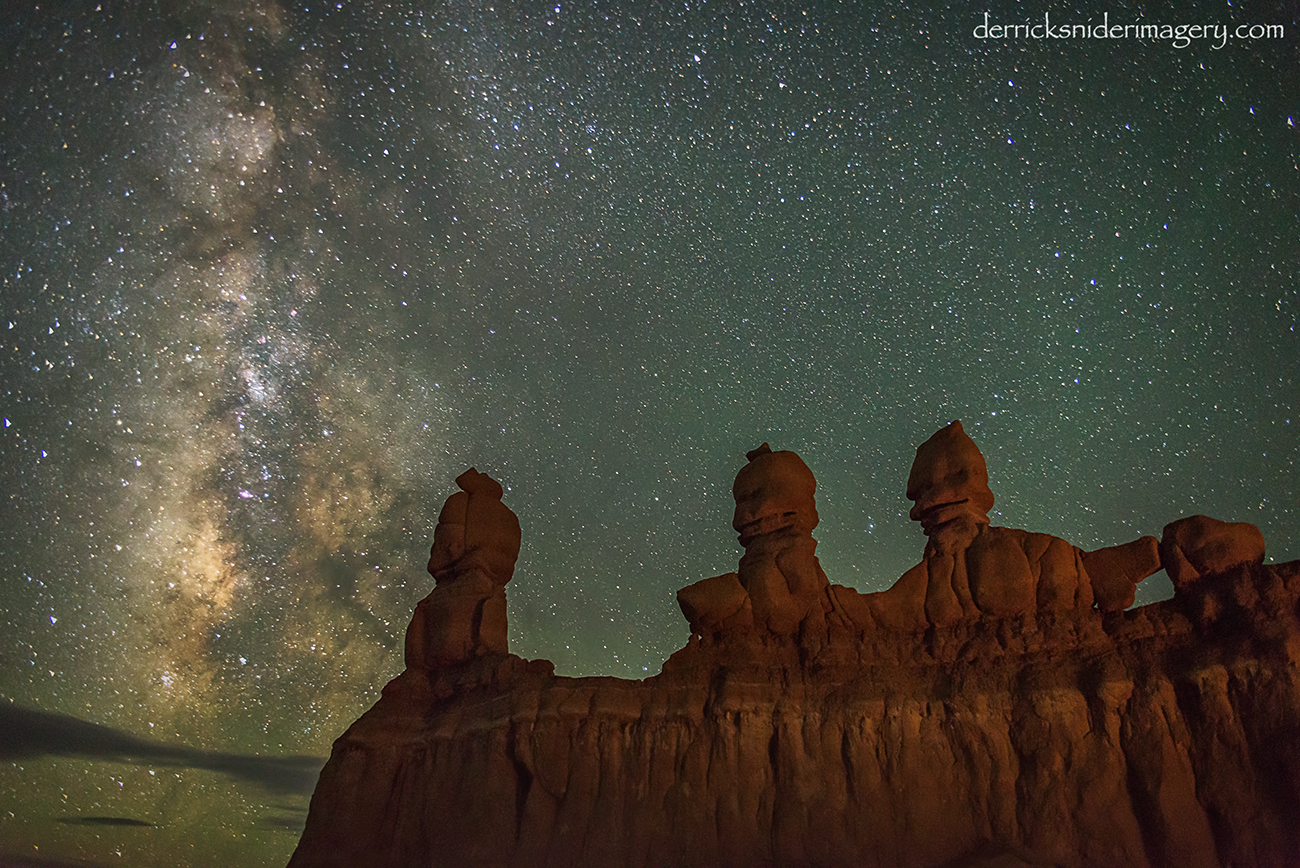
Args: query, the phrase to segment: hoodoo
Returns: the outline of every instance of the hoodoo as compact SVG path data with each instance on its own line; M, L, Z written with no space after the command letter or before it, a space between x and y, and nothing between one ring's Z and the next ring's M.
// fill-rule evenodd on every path
M921 444L906 489L927 540L922 560L884 592L866 594L830 582L816 558L814 474L795 453L756 448L736 476L734 527L745 550L736 570L683 587L677 596L692 635L656 676L642 680L557 677L549 661L526 661L507 651L504 591L520 548L519 524L494 480L470 469L438 519L429 567L438 585L418 606L406 638L406 671L387 685L379 702L340 737L320 778L292 868L324 866L737 866L1289 866L1300 863L1300 561L1267 566L1258 528L1197 516L1173 522L1162 533L1086 553L1059 537L990 525L993 497L984 458L957 421ZM1136 584L1163 567L1176 587L1173 599L1131 609Z

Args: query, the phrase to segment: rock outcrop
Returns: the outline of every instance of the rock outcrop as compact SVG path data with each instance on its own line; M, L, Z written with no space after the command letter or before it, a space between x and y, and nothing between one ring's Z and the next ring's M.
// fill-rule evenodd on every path
M878 621L896 630L943 626L978 617L1007 618L1035 611L1085 610L1096 606L1103 612L1121 611L1134 603L1136 584L1161 568L1156 538L1147 536L1130 543L1087 553L1051 535L991 526L987 514L994 502L984 457L956 420L921 445L909 476L906 496L915 503L909 517L920 522L928 540L923 561L906 573L892 588L871 600Z
M928 539L924 559L887 591L870 595L830 583L815 557L815 479L797 454L759 448L736 478L734 527L745 550L737 571L695 583L678 594L693 635L656 676L642 680L559 677L547 661L524 661L504 648L504 615L490 613L518 554L518 525L496 493L462 483L440 519L429 569L439 580L408 632L408 668L338 741L320 779L292 868L312 866L1159 866L1298 865L1300 850L1300 562L1265 566L1259 530L1199 516L1171 523L1163 534L1088 553L1049 535L989 526L992 496L982 455L956 422L922 445L907 490ZM1127 611L1134 585L1163 565L1176 584L1173 599Z
M440 513L427 570L436 580L436 588L418 604L405 638L405 662L408 669L423 671L462 663L485 654L503 654L508 650L505 586L512 578L521 543L521 529L517 516L501 502L503 490L496 481L472 467L455 480L462 490L450 496Z
M1165 527L1159 547L1159 556L1175 588L1185 588L1203 576L1224 572L1240 565L1257 565L1263 562L1265 545L1261 532L1252 524L1223 522L1203 515L1196 515L1171 523Z
M824 645L827 627L825 616L830 585L815 555L816 542L810 534L819 522L814 496L816 481L811 471L795 452L773 452L766 443L746 455L749 462L737 475L732 491L736 503L733 526L745 551L737 571L708 579L681 590L677 598L694 634L713 636L757 634L788 638L803 634L806 644Z

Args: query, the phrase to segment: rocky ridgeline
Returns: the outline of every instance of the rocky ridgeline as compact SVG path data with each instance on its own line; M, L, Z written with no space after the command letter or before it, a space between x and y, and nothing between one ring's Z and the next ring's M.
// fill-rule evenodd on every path
M311 866L1161 866L1300 865L1300 562L1265 566L1259 530L1198 516L1171 523L1162 534L1087 553L1053 536L990 526L991 493L983 456L956 421L920 447L906 489L928 541L923 559L885 592L865 594L829 582L815 555L815 479L795 453L756 449L736 478L734 523L745 551L737 570L684 588L677 597L693 633L656 676L642 681L557 677L548 661L525 661L507 651L504 591L520 547L519 525L495 481L470 469L440 515L429 566L438 586L417 608L405 642L407 669L338 741L320 779L292 868ZM1136 584L1163 567L1176 587L1173 599L1131 610Z

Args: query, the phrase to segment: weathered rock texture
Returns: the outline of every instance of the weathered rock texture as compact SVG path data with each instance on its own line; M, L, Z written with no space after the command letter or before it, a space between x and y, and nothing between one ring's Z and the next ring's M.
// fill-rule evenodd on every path
M459 664L484 654L504 654L508 649L505 586L511 579L521 544L521 531L517 516L501 502L503 490L496 481L472 468L455 479L461 490L450 497L440 513L427 570L436 580L436 588L418 604L405 638L405 663L409 669L425 670Z
M975 473L938 497L908 486L930 540L917 588L866 595L828 582L815 557L813 475L796 455L759 449L737 478L735 527L746 550L738 571L684 588L679 598L694 633L657 676L640 681L557 677L551 665L483 647L445 664L424 656L385 688L382 699L338 740L314 794L307 826L290 866L882 866L1031 865L1284 866L1300 863L1300 562L1264 566L1258 533L1203 517L1170 524L1157 550L1153 537L1087 554L1054 537L988 527L987 473ZM1098 575L1120 589L1145 577L1164 552L1178 553L1179 584L1172 600L1123 612L1093 604L1125 595L1097 590ZM935 565L936 529L956 516L960 527ZM977 464L957 430L946 433L969 470ZM1074 592L1042 594L1043 576L1051 572ZM994 530L1007 536L980 553L975 542ZM936 463L919 453L920 477ZM931 591L948 602L931 608Z
M1149 536L1127 544L1087 553L1054 536L991 526L987 515L994 501L983 456L957 420L934 435L919 448L908 480L907 497L915 503L909 516L920 523L928 539L924 559L872 603L881 621L896 629L944 626L977 616L1012 617L1031 612L1098 608L1103 612L1121 611L1134 603L1136 583L1160 569L1157 541Z

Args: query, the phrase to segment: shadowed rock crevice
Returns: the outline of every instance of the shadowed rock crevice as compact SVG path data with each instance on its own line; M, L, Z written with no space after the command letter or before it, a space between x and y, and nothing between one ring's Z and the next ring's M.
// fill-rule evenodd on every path
M1057 537L989 524L993 497L983 456L956 421L920 446L906 489L927 540L921 561L884 592L868 594L830 583L816 556L816 479L797 454L759 447L736 476L734 528L745 551L736 569L689 585L677 595L692 635L653 678L557 678L549 661L522 661L506 648L504 593L519 551L519 525L495 482L471 469L441 514L429 566L438 586L418 607L407 634L407 669L339 740L320 779L293 866L992 866L1286 866L1300 863L1300 562L1265 566L1259 530L1198 515L1173 522L1161 533L1086 552ZM1175 586L1173 599L1130 609L1137 584L1163 567Z

